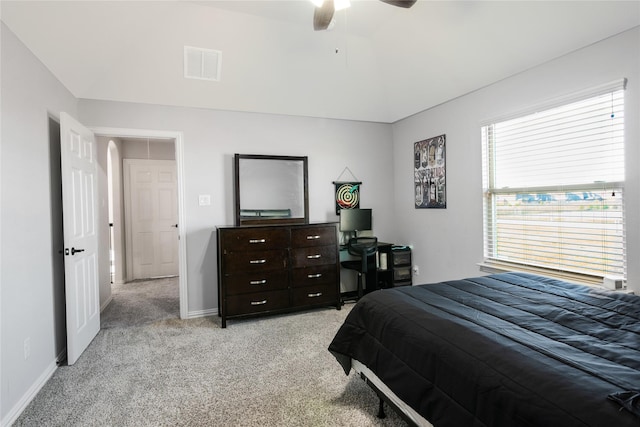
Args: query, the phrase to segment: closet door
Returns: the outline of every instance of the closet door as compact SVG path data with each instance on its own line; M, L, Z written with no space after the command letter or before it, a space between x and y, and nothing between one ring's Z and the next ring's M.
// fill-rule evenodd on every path
M178 275L177 182L175 160L141 160L125 159L125 211L127 228L127 270L129 279L139 279Z

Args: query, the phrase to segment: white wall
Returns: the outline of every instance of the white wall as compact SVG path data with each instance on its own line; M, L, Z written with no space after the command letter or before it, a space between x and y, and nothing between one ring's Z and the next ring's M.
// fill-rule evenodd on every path
M50 165L50 117L58 120L60 110L77 117L77 101L24 46L4 24L0 24L1 38L1 111L2 125L1 136L0 201L1 236L0 241L0 284L2 294L0 304L0 420L5 424L20 411L37 389L55 369L56 349L56 324L53 307L60 303L56 296L53 267L53 260L60 257L53 245L53 237L60 232L51 228L55 216L52 211L59 202L52 201ZM30 355L25 361L24 350L26 338L30 340Z
M395 236L391 223L394 209L391 200L391 127L385 124L245 113L88 100L79 100L80 121L87 126L94 127L147 129L182 132L184 150L187 265L188 313L195 314L217 310L217 255L214 232L216 226L234 224L233 183L233 153L309 156L310 221L337 221L334 205L333 182L347 165L363 183L361 190L361 206L373 208L375 233L383 240L393 240ZM199 207L198 195L211 194L211 206Z
M480 128L481 122L568 94L626 77L628 81L625 97L626 181L625 198L627 208L628 285L640 292L640 266L637 261L640 257L640 175L638 165L640 158L640 106L640 29L636 28L598 43L434 108L393 124L394 152L394 181L397 233L398 240L414 246L414 265L420 266L420 275L414 278L414 284L480 275L477 264L483 260L481 140ZM447 139L446 153L447 209L414 209L413 174L413 142L446 133Z

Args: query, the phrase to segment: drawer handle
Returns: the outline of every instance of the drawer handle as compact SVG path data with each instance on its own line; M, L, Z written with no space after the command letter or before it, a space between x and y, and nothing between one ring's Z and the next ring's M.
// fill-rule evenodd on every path
M318 274L308 274L307 277L310 278L318 278L322 277L322 274L320 273L316 273Z
M265 243L266 241L266 239L250 239L249 242L251 244Z
M321 258L321 254L317 254L313 255L307 255L307 259L317 259Z
M322 236L318 235L309 235L305 238L307 238L307 240L315 240L320 238Z
M267 303L267 299L260 301L251 301L250 303L252 306L263 305Z
M266 259L260 259L256 260L249 260L250 264L261 264L266 263Z
M263 280L258 280L250 281L250 285L262 285L267 283L267 280L265 279L261 279Z
M309 293L308 296L310 298L318 297L322 296L322 292L318 292L316 293Z

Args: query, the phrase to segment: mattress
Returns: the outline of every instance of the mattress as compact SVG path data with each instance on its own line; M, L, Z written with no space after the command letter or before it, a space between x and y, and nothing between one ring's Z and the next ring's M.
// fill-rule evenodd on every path
M640 418L611 398L616 393L631 393L640 388L640 297L593 288L524 273L504 273L494 275L409 287L386 289L368 294L355 305L336 334L329 348L348 374L351 369L351 360L356 359L368 368L401 400L436 427L485 426L595 426L612 425L623 427L640 425Z

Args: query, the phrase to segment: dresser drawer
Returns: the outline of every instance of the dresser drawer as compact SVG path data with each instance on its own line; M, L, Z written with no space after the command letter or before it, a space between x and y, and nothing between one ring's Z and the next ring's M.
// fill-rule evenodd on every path
M339 286L340 278L337 231L336 223L317 223L313 224L287 223L289 224L244 226L238 227L222 226L217 228L218 282L218 311L224 329L228 319L280 313L334 304L337 309L341 307Z
M336 283L330 284L323 284L301 288L297 288L293 289L293 305L296 307L311 305L326 304L330 304L336 302L337 298L337 292Z
M335 263L332 265L328 265L313 267L301 268L292 270L291 283L292 287L302 287L330 283L334 285L337 283L337 276Z
M411 251L407 249L408 250L400 250L392 249L393 265L396 266L407 265L411 265Z
M269 228L257 227L244 228L226 229L221 230L221 246L226 251L243 251L266 250L285 248L289 247L290 241L289 229L276 227Z
M309 247L291 249L291 257L292 267L294 268L332 264L336 264L336 245L329 246Z
M288 289L288 273L285 269L278 271L255 272L249 273L237 273L225 276L225 289L227 295L233 295L284 289Z
M393 278L394 282L399 281L410 281L412 278L411 266L404 266L402 267L394 267L393 274Z
M274 310L279 310L289 307L289 290L280 290L278 291L257 292L255 293L229 296L226 299L226 316L232 316L246 314L257 313Z
M287 268L288 252L287 248L278 250L241 252L228 252L223 255L224 261L224 274L240 272L261 272L266 271L281 270Z
M292 228L291 233L291 243L292 247L300 247L333 245L337 245L336 226L325 226L323 227L312 227Z

